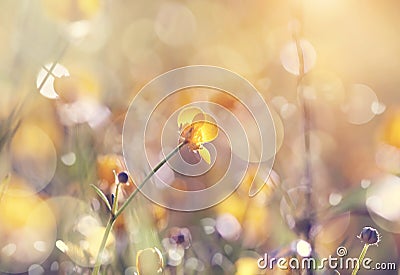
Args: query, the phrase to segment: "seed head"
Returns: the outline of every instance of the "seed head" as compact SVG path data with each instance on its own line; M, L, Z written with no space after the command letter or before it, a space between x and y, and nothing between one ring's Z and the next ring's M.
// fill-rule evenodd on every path
M361 241L367 244L373 245L377 245L379 242L381 238L381 237L377 230L371 227L367 226L363 228L359 236L358 237Z
M129 178L127 173L125 172L122 172L118 173L118 177L117 175L119 183L123 183L124 184L128 182Z

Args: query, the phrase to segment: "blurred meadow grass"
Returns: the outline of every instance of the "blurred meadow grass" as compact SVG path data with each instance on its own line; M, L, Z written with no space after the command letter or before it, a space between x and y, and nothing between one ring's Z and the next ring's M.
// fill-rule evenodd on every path
M303 274L307 271L284 270L258 270L257 259L265 254L286 257L302 257L297 245L301 239L312 244L311 257L320 258L335 254L338 246L346 246L350 256L357 257L362 245L356 237L364 226L373 226L382 234L380 246L368 249L368 256L376 262L399 262L400 236L400 95L400 70L399 3L395 0L379 1L312 0L224 1L199 0L187 1L26 0L20 1L3 0L0 4L0 163L0 274L91 274L109 216L107 207L89 185L95 184L111 202L116 187L115 174L126 170L122 153L122 130L129 103L143 86L155 77L174 68L197 64L215 65L234 71L250 81L259 91L271 110L277 133L277 153L271 176L267 182L258 179L250 168L238 189L226 200L205 210L187 213L170 210L155 204L139 193L116 221L102 257L101 274L275 274ZM151 159L159 158L160 131L169 111L198 100L213 101L243 118L243 108L233 98L217 92L182 91L162 106L149 130L152 138L145 143ZM207 175L200 180L185 178L166 168L160 171L175 189L194 190L210 186L220 177L218 173ZM121 185L118 200L121 205L137 188L132 179L142 179L144 175L132 175L128 184ZM252 182L264 187L255 197L247 196ZM313 178L311 187L305 172L305 155ZM299 70L299 46L303 56L303 74ZM303 128L305 102L308 108L307 127ZM400 274L389 271L372 271L367 274ZM221 157L230 154L229 148L222 147ZM178 128L169 135L179 140ZM309 151L304 148L304 139L309 139ZM316 274L335 274L331 269ZM296 33L298 45L292 39ZM351 271L339 270L344 275Z

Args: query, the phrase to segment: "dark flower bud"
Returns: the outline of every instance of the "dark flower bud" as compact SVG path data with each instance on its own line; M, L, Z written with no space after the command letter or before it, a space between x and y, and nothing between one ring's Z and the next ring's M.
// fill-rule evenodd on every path
M128 182L129 178L127 173L125 172L122 172L118 173L118 177L117 175L119 183L124 183L124 184Z
M378 243L379 242L381 237L377 230L371 227L368 226L363 228L359 236L358 237L361 241L367 244L373 245Z
M111 205L113 205L114 204L115 196L114 194L111 194Z
M175 227L171 229L170 228L169 237L170 243L175 244L181 246L185 249L189 248L191 244L192 239L191 236L189 229L185 228L181 228Z

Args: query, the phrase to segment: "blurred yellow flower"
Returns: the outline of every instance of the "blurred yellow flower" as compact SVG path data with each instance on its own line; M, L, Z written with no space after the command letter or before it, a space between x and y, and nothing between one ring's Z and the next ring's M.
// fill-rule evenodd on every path
M189 107L184 109L179 113L178 118L178 124L180 131L180 137L181 141L186 143L191 151L196 152L209 164L211 163L210 153L207 148L204 147L203 144L213 141L218 135L218 127L215 122L213 118L209 115L204 113L200 108L194 107Z
M40 263L44 261L48 258L52 251L56 236L56 221L52 210L48 203L36 194L34 189L31 188L30 184L22 179L18 179L12 174L10 180L7 184L7 189L0 189L0 255L0 263L1 271L9 273L24 273L33 263Z
M35 194L33 189L22 179L12 176L10 187L1 195L0 219L0 223L2 228L0 231L4 230L8 232L15 232L15 230L26 227L33 230L37 228L47 228L52 226L54 221L48 207L44 207L46 204L40 197ZM43 213L47 216L42 217ZM38 219L34 219L35 216Z
M265 171L260 171L259 167L254 165L250 165L244 176L238 189L239 192L243 194L250 196L248 197L253 197L261 192L262 195L266 198L270 197L273 193L274 182L279 180L279 176L273 171L271 171L271 176L270 174L269 178Z
M400 148L400 110L396 110L398 111L393 112L393 116L392 114L387 121L385 126L384 127L383 136L382 138L385 143L395 147Z
M164 229L165 229L168 224L169 213L168 213L167 209L156 204L152 205L152 211L153 217L157 226L157 227L160 231Z
M137 271L139 275L154 274L161 274L163 270L164 262L163 257L160 250L156 247L152 248L147 248L143 250L139 250L137 253L136 258Z
M107 186L113 185L115 182L115 176L113 170L117 173L121 172L123 169L123 161L121 156L113 154L110 154L106 155L102 155L98 156L97 161L97 172L99 180L106 183Z
M66 0L56 1L46 0L42 0L41 3L45 12L49 17L58 21L74 21L92 19L95 15L99 13L101 6L101 0Z
M236 192L235 192L225 200L215 206L214 208L218 214L223 214L228 213L234 216L239 222L243 222L243 219L249 202L248 197L242 197Z
M235 264L236 268L236 272L235 275L242 275L257 274L261 274L257 264L257 259L250 257L243 257L239 259L238 259Z

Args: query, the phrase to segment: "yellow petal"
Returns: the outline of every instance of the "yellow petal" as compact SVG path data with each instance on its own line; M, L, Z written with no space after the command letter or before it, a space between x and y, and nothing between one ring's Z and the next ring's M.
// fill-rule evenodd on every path
M198 150L198 151L200 155L208 165L209 164L211 163L211 158L210 153L207 148L203 147L199 149Z
M192 123L199 122L207 123L212 124L218 125L217 124L214 118L208 114L204 113L200 113L195 115L192 121Z
M204 121L199 131L201 132L202 138L202 142L210 142L214 140L218 135L218 127L216 124L206 121Z
M186 138L189 142L190 143L200 146L204 143L207 143L213 141L218 135L218 128L216 124L208 122L209 121L199 121L192 123L186 127L185 128L182 132L182 136Z
M185 127L185 125L190 125L188 124L192 123L194 117L199 114L202 114L203 112L200 108L196 107L188 107L181 110L178 116L177 122L179 128Z
M191 123L197 122L201 122L208 121L209 118L210 120L210 122L214 122L215 124L215 121L208 115L204 113L199 113L195 115L192 119Z

